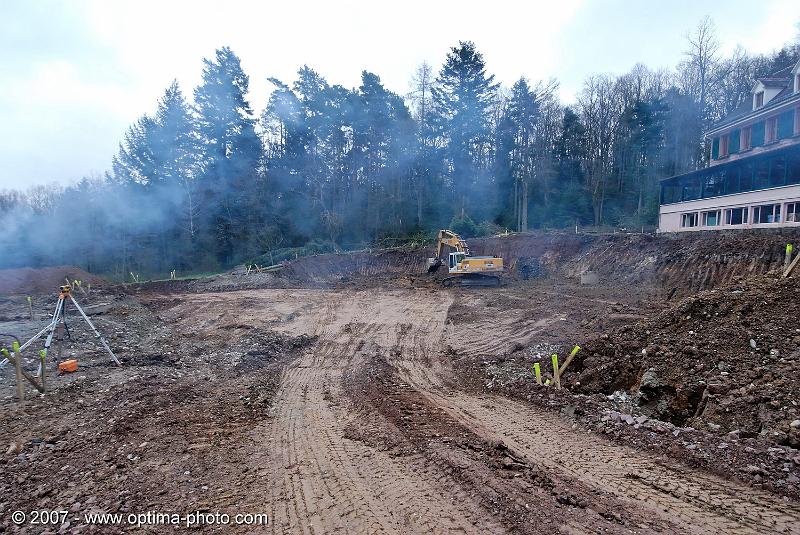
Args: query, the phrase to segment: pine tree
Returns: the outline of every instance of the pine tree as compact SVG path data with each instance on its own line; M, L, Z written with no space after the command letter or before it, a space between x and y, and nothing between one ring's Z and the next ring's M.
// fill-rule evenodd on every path
M472 42L462 41L448 53L433 90L433 97L437 116L438 130L446 146L445 156L448 164L449 176L454 188L459 210L463 216L467 208L468 199L479 182L486 181L491 137L490 110L494 102L497 85L493 83L494 75L487 75L483 57Z
M256 214L260 204L255 194L258 167L262 151L261 142L255 131L251 108L246 98L249 86L249 79L242 69L240 60L227 46L216 51L214 59L205 59L201 85L194 90L199 137L202 145L204 194L203 202L215 209L207 211L205 235L213 235L213 242L208 244L209 248L215 251L217 260L224 265L234 261L238 244L248 244L249 219Z

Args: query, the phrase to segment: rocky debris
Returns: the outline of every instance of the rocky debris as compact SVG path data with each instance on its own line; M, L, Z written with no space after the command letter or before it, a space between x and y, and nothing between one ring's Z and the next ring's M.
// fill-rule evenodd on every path
M126 294L108 293L96 297L113 305L94 320L126 364L120 368L108 366L106 357L93 339L73 320L72 341L66 351L79 351L82 375L52 379L47 397L34 397L21 406L0 402L0 532L15 532L5 511L43 509L75 512L135 512L153 510L173 511L179 502L181 511L206 510L211 502L218 510L234 509L233 502L273 483L248 465L255 446L249 436L255 426L269 416L269 407L280 380L282 368L314 340L308 337L292 337L258 329L224 333L224 343L220 343L220 334L176 333L159 319L157 314ZM76 533L85 527L63 523L50 530L55 533Z
M540 405L546 410L562 411L563 407L573 408L570 418L591 432L603 434L616 441L642 449L650 450L657 454L671 456L690 466L704 469L729 477L735 477L749 483L795 499L800 499L800 456L794 448L787 446L776 446L760 437L742 437L739 430L734 430L722 436L711 427L704 429L678 425L639 413L636 407L632 413L626 413L610 407L616 406L614 401L605 396L597 394L589 396L537 385L529 380L522 380L506 385L499 389L502 393ZM758 466L758 471L754 472L751 466Z
M638 409L649 416L676 424L703 427L721 435L734 432L741 437L759 437L767 442L800 448L800 424L792 425L800 416L800 348L796 318L800 316L800 303L797 299L800 279L779 279L764 275L720 289L707 291L686 299L652 318L618 329L607 338L601 337L585 345L583 351L573 364L575 372L563 381L576 391L584 393L626 391L632 396Z

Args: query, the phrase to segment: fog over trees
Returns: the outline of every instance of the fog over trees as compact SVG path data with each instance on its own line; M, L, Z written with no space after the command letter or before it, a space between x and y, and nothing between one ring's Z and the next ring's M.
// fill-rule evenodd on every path
M310 66L301 66L295 80L269 79L275 89L265 104L248 100L249 78L234 51L224 46L204 62L201 84L190 93L173 81L159 100L154 113L144 115L129 127L105 176L86 177L71 186L37 186L25 191L0 191L2 266L70 264L121 278L133 273L149 275L213 271L248 260L269 264L300 254L345 249L378 242L387 243L449 226L467 237L499 231L601 225L635 228L656 224L659 179L703 166L708 156L701 133L748 98L755 79L792 67L800 54L797 42L769 55L752 55L741 49L723 57L708 18L687 36L685 59L673 70L653 70L640 63L623 75L589 73L574 105L564 106L557 97L558 81L517 80L510 88L499 86L475 43L463 41L447 51L440 69L423 63L411 76L407 95L387 90L377 73L363 71L360 86L350 89L331 82Z

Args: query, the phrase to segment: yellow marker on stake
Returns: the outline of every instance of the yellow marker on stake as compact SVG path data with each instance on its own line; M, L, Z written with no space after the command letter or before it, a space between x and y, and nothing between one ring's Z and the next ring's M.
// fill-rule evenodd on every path
M537 361L537 363L534 363L534 371L536 379L537 384L541 385L542 383L540 367L540 365Z
M558 358L557 354L553 354L552 356L553 376L555 385L557 389L561 389L560 381L560 377L558 363Z

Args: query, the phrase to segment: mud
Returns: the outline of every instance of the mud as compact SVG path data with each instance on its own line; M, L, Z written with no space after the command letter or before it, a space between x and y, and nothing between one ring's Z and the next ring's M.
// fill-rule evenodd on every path
M200 511L268 514L269 527L201 525L195 531L213 533L800 533L800 461L793 429L797 340L785 333L796 327L797 279L782 281L770 275L736 279L746 273L763 273L783 263L775 251L785 235L759 234L740 259L699 258L704 236L674 245L649 236L577 237L564 235L499 238L473 247L509 245L511 263L537 258L537 276L524 280L513 270L506 286L498 289L445 290L421 272L427 252L398 250L301 259L278 276L225 275L212 279L97 289L79 298L122 359L123 367L114 367L86 327L73 318L61 355L78 357L79 372L62 376L48 375L50 391L17 404L10 370L0 371L0 531L34 533L115 533L132 531L129 527L87 525L82 516L88 512ZM45 323L54 303L50 292L34 295L32 320L23 296L5 296L0 331L30 336ZM536 385L531 366L539 361L547 379L550 353L563 355L577 343L584 348L563 377L564 389ZM68 510L70 520L53 526L14 526L9 512L35 509ZM717 288L684 298L668 287L676 280ZM672 277L671 265L694 255L699 269ZM587 267L601 274L599 286L581 286L576 277ZM164 533L164 526L146 525L135 532ZM659 251L656 261L641 259L651 247Z

